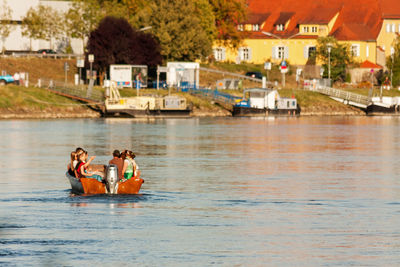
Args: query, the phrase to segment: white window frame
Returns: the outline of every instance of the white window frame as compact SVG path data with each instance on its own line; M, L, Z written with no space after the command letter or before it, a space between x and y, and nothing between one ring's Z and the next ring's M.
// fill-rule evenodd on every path
M282 24L277 24L276 26L276 30L279 31L284 31L284 25Z
M391 32L391 26L388 22L386 25L386 32L389 33Z
M396 26L393 22L392 27L392 32L395 33L396 31Z
M226 52L225 48L221 47L216 47L218 48L214 48L214 56L216 61L225 61L226 57Z
M250 47L240 47L238 53L239 51L239 57L240 61L251 61L252 57L252 52Z
M366 45L366 56L368 59L369 55L369 45Z
M303 26L303 31L304 33L308 33L309 31L309 27L307 26Z
M351 52L352 56L357 57L361 56L360 55L360 45L358 44L352 44L351 47Z
M238 24L237 29L238 27L238 31L244 31L244 28L243 24Z
M317 33L318 32L318 28L316 26L312 26L311 29L312 34L313 33Z
M288 59L286 58L285 57L286 51L286 47L284 46L277 46L277 58L280 59Z
M260 25L256 24L251 25L254 27L252 27L253 31L259 31L259 26Z
M242 54L243 52L242 56L242 60L247 61L251 60L250 59L250 49L247 47L245 47L241 50L243 51Z

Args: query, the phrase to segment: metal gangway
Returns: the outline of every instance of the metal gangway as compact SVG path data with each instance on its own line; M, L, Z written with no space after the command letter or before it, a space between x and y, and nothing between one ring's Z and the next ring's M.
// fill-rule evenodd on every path
M318 86L313 87L312 85L308 88L310 91L314 91L328 96L335 100L343 103L349 105L365 109L371 104L371 98L367 96L354 93L347 91L334 88L325 86L318 85Z
M229 72L218 70L202 67L198 68L202 71L213 73L221 74L223 76L229 76L247 80L255 82L262 83L262 79L255 78L248 76L240 74ZM269 81L266 81L266 86L272 88L276 85L275 84Z
M203 98L218 104L226 109L227 109L231 110L233 105L237 102L237 101L242 99L242 97L235 96L230 94L221 92L217 90L207 88L197 87L193 84L192 85L188 84L185 84L185 86L176 88L178 91L190 93L192 95Z
M79 101L90 108L103 114L105 110L105 97L103 92L95 90L90 90L81 86L75 86L71 84L64 83L52 80L47 80L39 79L38 83L34 86L41 88L43 88L56 94L75 100Z

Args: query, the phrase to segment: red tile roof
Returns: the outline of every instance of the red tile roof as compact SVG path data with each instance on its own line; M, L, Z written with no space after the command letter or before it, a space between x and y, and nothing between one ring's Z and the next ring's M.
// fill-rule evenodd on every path
M400 0L302 0L248 0L249 13L270 13L265 20L264 26L261 30L275 34L279 36L291 36L299 31L298 24L326 24L339 12L337 19L330 34L334 34L339 40L376 40L382 27L383 19L392 18L396 18L400 19ZM290 23L284 32L277 32L274 25L279 24L285 24L290 18Z
M292 12L281 12L279 15L278 19L275 21L274 25L282 24L286 24L287 21L291 19L291 17L296 13Z
M302 24L328 24L333 17L338 13L340 9L334 8L318 8L318 12L309 12L309 13L305 15L305 17L299 19L299 23Z
M364 61L360 66L360 68L373 69L382 69L383 67L379 65L373 63L367 60L368 61Z
M261 24L272 14L270 13L249 13L245 22L247 24Z
M374 40L374 36L375 37L367 26L363 24L343 24L342 26L338 28L335 32L331 33L337 40L354 40L369 41Z

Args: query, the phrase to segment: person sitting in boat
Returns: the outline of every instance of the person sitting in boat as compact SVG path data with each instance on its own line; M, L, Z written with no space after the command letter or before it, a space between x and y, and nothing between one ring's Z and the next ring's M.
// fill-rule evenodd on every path
M77 155L76 151L72 151L70 156L71 156L70 162L67 167L68 169L68 174L74 177L76 177L76 173L75 175L76 170L75 169L77 162L76 157L77 159Z
M110 160L109 163L117 166L118 174L118 179L120 180L124 179L122 170L123 172L124 161L121 157L121 154L119 150L114 150L113 155L113 159Z
M124 160L123 171L124 175L124 179L129 179L133 177L137 177L138 173L138 167L135 161L134 162L135 155L132 151L126 150L122 153Z
M89 160L86 159L88 159L88 155L87 151L83 151L81 155L80 153L79 161L77 169L77 178L91 178L95 179L99 181L103 181L104 173L103 173L99 171L90 171L89 168L90 163L94 160L96 156L91 156Z

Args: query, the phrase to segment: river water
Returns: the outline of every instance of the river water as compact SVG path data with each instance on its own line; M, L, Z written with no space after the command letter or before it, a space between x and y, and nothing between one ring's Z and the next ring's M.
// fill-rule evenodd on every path
M341 266L394 266L400 264L400 119L389 117L311 117L297 118L236 119L232 118L144 120L116 119L26 120L0 121L0 266L6 266L137 266ZM140 195L130 196L74 196L70 194L70 185L64 174L70 152L80 145L97 157L94 162L100 164L109 160L114 149L130 149L137 153L137 160L145 180Z

